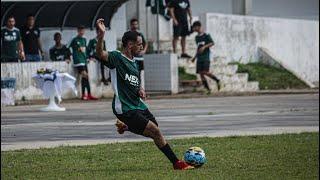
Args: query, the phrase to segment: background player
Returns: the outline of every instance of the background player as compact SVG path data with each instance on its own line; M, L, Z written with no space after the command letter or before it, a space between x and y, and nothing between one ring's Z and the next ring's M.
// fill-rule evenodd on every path
M131 31L126 32L122 37L123 51L114 51L108 52L103 50L103 40L105 33L105 27L103 19L99 19L97 22L97 26L99 30L97 49L97 54L102 63L109 67L111 72L111 77L113 88L115 93L112 105L113 111L117 118L126 124L128 130L133 133L152 138L157 146L166 156L170 160L174 167L174 169L184 170L193 168L194 167L189 165L185 162L178 159L164 138L153 115L151 113L142 99L145 99L146 95L143 89L140 85L139 77L139 72L136 64L134 60L134 56L139 55L143 48L142 38L137 32Z
M173 33L174 31L172 46L173 44L173 52L176 53L177 43L179 39L180 36L181 38L181 47L182 51L181 58L191 58L191 56L186 53L186 35L187 37L190 33L189 24L190 21L190 26L192 22L192 15L189 0L170 0L168 4L170 15L172 17L173 21ZM189 23L188 21L188 14L189 15Z
M42 44L40 40L40 36L41 32L39 28L36 26L35 21L35 16L31 14L30 14L28 15L27 16L26 23L25 25L21 27L21 36L24 47L25 52L26 56L26 61L29 62L38 62L42 60L43 62L44 52L42 48Z
M50 58L53 61L67 61L65 62L70 63L71 55L70 49L67 48L67 46L61 43L62 37L60 33L58 32L54 34L54 37L55 45L49 50Z
M86 42L86 38L83 37L85 32L85 28L84 26L80 26L76 29L78 30L78 35L74 38L72 40L70 44L70 48L72 49L72 53L74 66L78 71L78 72L81 76L81 78L82 100L97 100L97 98L92 96L89 81L87 65L87 61ZM85 94L85 90L87 90L87 94Z
M138 19L133 18L130 22L130 31L134 31L140 33L138 34L142 37L143 45L143 49L140 54L135 57L136 62L137 62L139 73L139 74L141 85L144 89L144 59L143 55L146 54L148 47L148 43L146 41L144 36L142 32L139 31L139 23Z
M87 50L87 56L91 59L95 59L99 61L96 53L97 37L94 38L89 41L89 42ZM108 82L111 82L111 80L110 76L107 80L105 77L105 67L101 62L100 64L101 78L101 82L105 84L103 85L108 85ZM104 40L103 45L104 45L103 50L107 50L106 49L105 41ZM98 30L99 29L96 29L96 33Z
M193 31L198 33L198 34L195 38L195 39L197 46L197 52L196 56L191 60L194 62L196 58L197 60L196 69L196 73L200 74L201 79L204 86L208 91L208 93L211 93L211 90L205 77L206 76L213 79L213 80L217 82L218 88L219 91L220 89L220 80L215 76L211 73L209 72L210 68L210 49L213 45L214 47L214 42L211 37L210 34L204 32L200 21L197 21L193 23L192 27Z
M9 16L11 17L8 17L6 27L2 28L1 29L1 62L19 62L19 57L21 60L25 60L25 56L23 44L21 38L20 30L19 29L15 27L15 20L13 16Z

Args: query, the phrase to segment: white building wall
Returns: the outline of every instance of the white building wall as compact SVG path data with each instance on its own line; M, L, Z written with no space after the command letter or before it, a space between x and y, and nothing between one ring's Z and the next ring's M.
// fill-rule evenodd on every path
M16 100L20 100L24 98L28 100L41 99L45 99L42 95L42 91L36 88L35 83L32 79L32 75L36 73L38 68L51 68L59 70L61 72L66 72L73 76L77 78L77 85L78 91L81 92L80 79L78 75L72 65L73 64L68 64L64 62L27 62L23 63L1 63L1 77L11 77L16 78L16 90L14 95ZM91 87L91 91L94 96L99 97L112 97L113 93L111 85L105 86L100 82L101 78L99 63L95 62L90 62L88 65L89 79ZM75 98L75 95L70 91L72 90L68 90L64 92L62 98L64 99ZM79 93L79 97L81 94Z
M250 15L259 16L270 17L291 18L304 19L315 20L319 20L319 0L252 0L252 7ZM204 13L215 13L232 14L233 12L232 6L233 0L195 0L190 0L192 10L194 16L199 16ZM241 1L239 0L234 0L235 1Z
M257 16L272 17L291 18L300 19L319 20L319 0L253 0L253 4L252 11L251 15Z
M126 21L127 21L126 6L128 5L124 4L117 10L117 11L114 15L112 19L111 20L111 31L116 33L116 37L117 39L121 39L121 38L126 30L127 30L127 26Z
M213 49L214 53L214 56L226 56L228 61L239 61L243 63L247 63L253 61L258 61L257 47L261 47L265 48L289 70L296 74L300 78L307 82L314 83L319 83L319 21L297 20L291 19L269 18L229 15L209 13L201 17L201 19L205 26L206 31L211 34L216 44Z

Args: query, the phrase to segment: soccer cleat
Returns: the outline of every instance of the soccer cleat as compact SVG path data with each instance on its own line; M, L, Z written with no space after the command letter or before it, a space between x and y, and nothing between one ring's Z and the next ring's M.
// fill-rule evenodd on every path
M176 162L173 167L174 167L175 170L187 170L194 169L194 167L188 164L184 161L182 160L180 160Z
M88 100L97 100L99 99L95 97L90 94L86 97L88 97Z
M115 125L116 125L118 133L121 134L122 134L126 131L128 130L128 126L124 123L118 119L117 120L117 121Z
M80 98L83 100L87 101L88 100L88 96L86 95L84 95Z

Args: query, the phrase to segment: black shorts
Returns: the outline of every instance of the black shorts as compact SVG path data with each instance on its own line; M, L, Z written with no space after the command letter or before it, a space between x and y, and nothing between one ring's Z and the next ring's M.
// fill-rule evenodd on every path
M197 61L196 68L196 73L200 73L200 72L204 71L208 72L210 69L210 61L199 61L201 62Z
M190 34L189 27L188 23L179 23L177 26L173 25L173 36L176 37L185 37L189 35Z
M87 65L82 65L84 66L79 66L75 67L77 70L80 75L82 71L84 71L88 72Z
M158 124L153 115L148 109L144 110L132 110L120 115L116 115L118 119L127 125L130 132L141 135L143 135L143 133L149 121L151 121L157 125L158 127Z

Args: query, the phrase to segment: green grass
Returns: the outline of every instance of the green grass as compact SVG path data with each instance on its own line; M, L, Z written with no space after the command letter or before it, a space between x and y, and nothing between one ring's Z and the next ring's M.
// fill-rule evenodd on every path
M288 71L287 70L278 68L260 63L251 63L247 64L231 63L234 64L238 64L238 73L248 73L249 75L249 81L257 81L259 82L259 86L261 90L266 90L270 89L274 90L281 89L304 89L308 88L308 86L294 75Z
M179 75L179 79L180 81L189 80L196 80L197 78L197 76L193 74L190 74L186 72L184 67L179 67L178 70Z
M175 140L170 141L172 147L180 157L189 146L200 146L205 150L208 161L203 167L190 171L174 171L168 161L160 151L156 148L152 142L124 143L77 147L62 147L50 149L30 150L24 150L5 152L1 152L1 179L112 179L205 179L309 179L318 179L319 175L318 171L319 147L319 133L305 133L301 134L293 134L266 136L236 137L218 138L198 138Z

